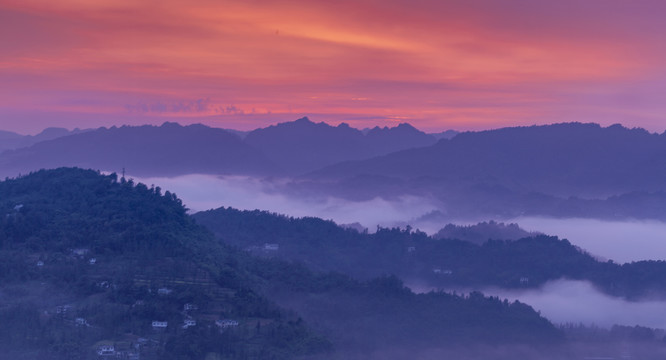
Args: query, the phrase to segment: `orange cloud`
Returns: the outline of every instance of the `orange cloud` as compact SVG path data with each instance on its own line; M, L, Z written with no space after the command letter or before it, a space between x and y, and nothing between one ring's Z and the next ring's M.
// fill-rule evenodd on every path
M661 2L646 1L628 10L622 0L559 1L475 0L445 1L370 0L325 2L294 0L262 1L194 1L64 0L55 2L42 0L7 0L0 4L0 83L11 85L0 88L0 112L42 111L48 113L114 114L119 120L136 121L135 104L185 104L208 98L211 106L197 113L167 110L150 112L154 117L216 117L222 122L233 117L247 117L248 127L262 126L264 122L304 114L315 114L322 120L355 122L364 127L398 118L408 120L423 128L472 127L558 121L603 121L608 114L603 108L617 109L617 114L640 114L641 119L658 117L665 112L663 99L651 98L649 113L633 104L618 105L617 99L640 83L639 93L649 93L654 85L649 81L663 79L665 53ZM234 106L243 112L219 111Z

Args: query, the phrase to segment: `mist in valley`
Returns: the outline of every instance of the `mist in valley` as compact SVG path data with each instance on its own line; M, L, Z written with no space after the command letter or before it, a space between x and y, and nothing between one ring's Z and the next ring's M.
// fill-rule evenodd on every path
M445 289L459 293L467 293L474 290L480 291L489 296L494 296L511 301L517 300L530 305L555 324L582 324L588 326L596 326L609 329L614 325L636 326L636 325L653 328L666 329L666 300L660 299L642 299L638 301L630 301L605 294L594 287L594 285L586 281L562 279L548 282L536 289L525 289L513 290L491 287L479 289ZM416 280L407 285L418 294L438 289L421 285Z
M460 225L470 225L489 220L485 218L465 219L448 218L441 203L424 197L404 196L389 200L378 197L363 201L354 201L325 195L297 196L284 190L289 179L271 179L243 176L188 175L175 177L134 178L148 185L153 184L178 195L192 213L225 206L245 210L264 210L295 217L317 217L341 224L358 223L372 232L378 227L411 227L432 235L449 223ZM623 220L613 221L594 219L568 218L520 217L511 219L495 219L507 223L515 223L527 231L544 233L565 239L602 260L612 260L619 263L643 260L666 260L666 223L654 220Z
M378 197L364 201L352 201L330 196L297 197L284 191L283 186L289 180L265 179L243 176L186 175L177 177L133 178L137 181L147 184L153 184L178 195L192 213L222 207L231 207L242 210L264 210L295 217L317 217L341 224L359 223L373 232L378 226L390 227L410 224L409 220L417 218L434 211L438 208L435 202L424 198L412 196L403 196L395 200L388 200Z
M592 255L604 260L612 260L618 263L623 263L644 260L666 260L666 223L658 221L636 220L611 221L594 219L568 218L559 219L555 218L523 217L507 220L518 224L524 229L530 231L537 231L567 239L573 244L583 249Z
M420 197L408 196L391 199L376 198L364 201L352 201L330 196L301 197L284 190L289 179L268 179L240 176L187 175L178 177L138 178L134 180L176 193L190 210L194 212L226 206L244 210L260 209L296 217L312 216L332 220L339 224L359 223L373 232L378 227L410 226L432 235L447 224L470 225L490 219L448 219L439 202ZM561 280L551 281L536 289L510 290L498 288L466 289L444 289L461 293L475 290L510 301L517 300L531 306L554 324L578 324L610 330L614 325L641 326L656 329L666 329L666 301L662 299L643 299L632 301L604 294L587 281ZM662 246L666 238L666 224L658 221L609 221L596 219L520 217L511 219L493 219L507 223L516 223L526 231L539 232L564 238L601 260L611 259L619 263L643 260L666 260L666 249ZM369 359L402 359L407 352L421 359L454 358L464 359L513 358L518 354L525 359L563 359L590 356L616 357L623 353L639 354L648 348L638 344L620 343L589 347L584 344L570 351L536 350L530 347L502 346L474 349L460 349L428 347L419 350L417 355L413 349L391 349L362 356ZM414 292L421 293L437 290L420 284L415 280L406 283ZM354 357L343 349L330 359ZM661 350L651 349L652 355L659 354Z

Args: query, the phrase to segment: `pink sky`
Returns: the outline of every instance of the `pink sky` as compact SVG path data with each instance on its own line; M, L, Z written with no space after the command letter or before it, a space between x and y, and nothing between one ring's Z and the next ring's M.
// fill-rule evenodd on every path
M408 122L425 131L477 129L573 121L623 124L660 132L666 130L666 43L665 0L595 0L338 0L334 1L264 0L159 0L3 0L0 9L0 129L32 134L48 126L85 128L125 124L196 123L247 130L305 116L334 124L344 121L357 128Z

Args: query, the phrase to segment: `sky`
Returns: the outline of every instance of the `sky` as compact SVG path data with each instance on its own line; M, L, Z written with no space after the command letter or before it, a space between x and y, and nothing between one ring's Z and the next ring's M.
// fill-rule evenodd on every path
M307 116L315 122L346 123L359 128L408 122L424 131L469 130L574 121L642 127L658 133L666 130L666 46L665 0L338 0L334 1L296 0L185 0L2 0L0 10L0 128L30 135L50 126L86 128L115 125L162 124L165 120L247 130Z

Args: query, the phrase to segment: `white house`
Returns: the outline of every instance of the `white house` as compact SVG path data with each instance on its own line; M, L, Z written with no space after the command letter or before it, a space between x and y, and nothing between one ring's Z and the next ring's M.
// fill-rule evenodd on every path
M152 323L152 327L155 329L162 329L167 328L168 324L168 322L166 321L153 321Z
M115 349L116 348L112 345L102 345L97 348L97 354L101 356L112 356L116 354Z
M185 319L182 327L183 329L187 329L187 328L192 326L196 326L196 320L192 319Z

